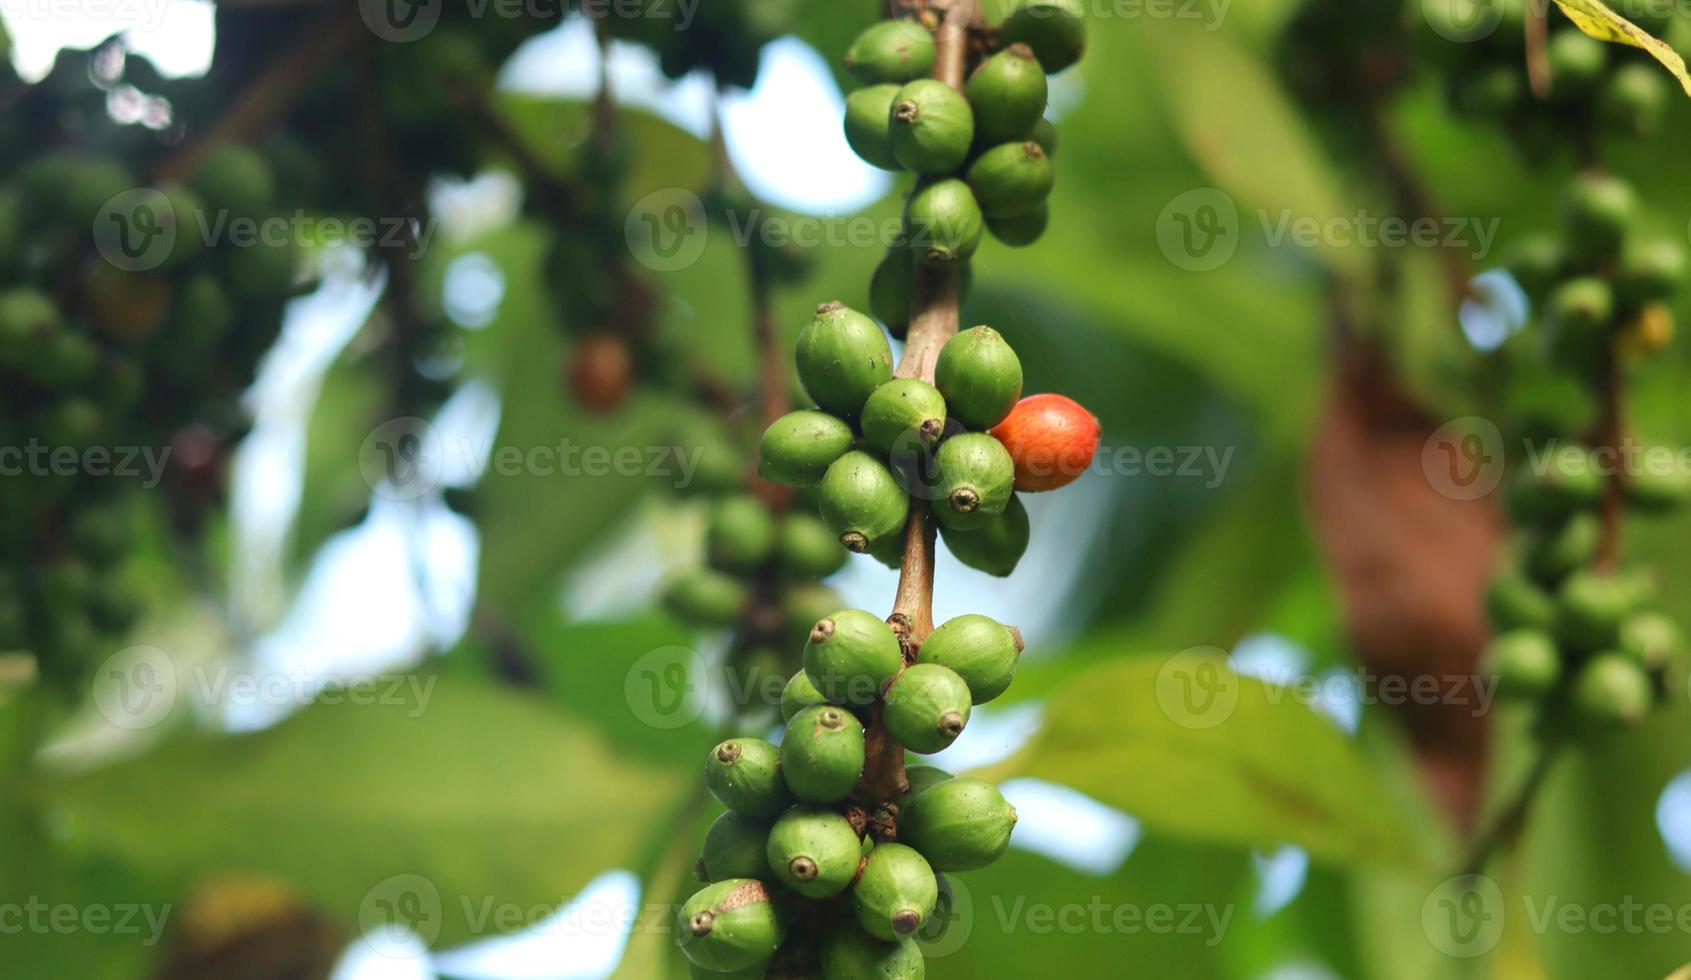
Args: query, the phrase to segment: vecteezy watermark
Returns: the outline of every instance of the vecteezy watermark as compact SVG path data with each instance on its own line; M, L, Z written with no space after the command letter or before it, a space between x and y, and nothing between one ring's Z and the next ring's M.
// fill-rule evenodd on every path
M1557 895L1522 894L1508 901L1496 881L1483 875L1465 875L1448 879L1430 891L1422 906L1423 933L1437 950L1456 958L1472 958L1491 952L1499 943L1511 915L1519 914L1514 923L1537 935L1560 934L1591 934L1604 936L1691 935L1691 903L1647 902L1627 893L1609 901L1568 901Z
M0 16L10 23L44 21L109 24L140 28L148 32L164 25L168 9L175 0L0 0Z
M1596 478L1603 481L1620 475L1629 480L1669 477L1691 477L1691 446L1677 447L1647 443L1628 435L1614 445L1592 446L1553 439L1538 441L1523 438L1518 452L1526 470L1536 478L1556 477L1562 479ZM1500 429L1488 419L1470 416L1453 420L1439 427L1422 446L1422 467L1429 484L1444 496L1459 500L1483 498L1498 489L1507 470L1508 454Z
M1216 647L1196 647L1174 654L1161 667L1155 681L1155 697L1164 715L1182 727L1201 730L1217 727L1231 718L1237 707L1241 685L1240 677L1229 666L1227 652Z
M1423 932L1431 944L1442 953L1456 958L1471 958L1490 952L1499 942L1504 930L1505 910L1502 892L1496 882L1484 875L1464 875L1451 878L1439 884L1424 900L1421 913Z
M27 477L74 477L139 479L143 488L151 490L160 483L171 453L171 446L86 446L50 445L33 437L24 445L0 445L0 478Z
M692 24L699 6L705 0L575 0L574 4L560 0L466 0L463 13L471 19L522 19L559 23L572 8L578 9L587 17L598 20L667 20L673 22L675 31L686 31ZM399 43L415 41L427 36L440 23L443 0L359 0L360 13L367 27L381 39Z
M171 904L128 903L124 902L86 904L50 901L32 894L22 902L0 902L0 936L32 935L80 935L138 937L142 946L153 947L159 942L173 908Z
M1500 483L1507 467L1502 432L1488 419L1471 416L1452 420L1439 427L1424 443L1422 451L1422 467L1429 484L1446 497L1458 500L1470 500L1488 496Z
M1054 904L1028 901L1024 895L1011 900L995 895L991 900L997 924L1005 933L1022 932L1034 935L1141 935L1191 937L1201 939L1205 946L1214 947L1224 940L1236 906L1201 903L1157 903L1145 904L1112 902L1101 896L1093 896L1089 901Z
M725 662L711 662L691 647L672 645L649 650L631 665L624 678L625 703L640 721L656 729L669 730L684 727L701 719L712 705L732 705L739 714L778 707L788 678L779 665L756 657L730 658ZM818 682L845 700L866 702L879 693L879 685L872 680L859 677L822 678Z
M360 216L348 219L312 214L300 209L288 214L260 217L231 215L227 210L185 209L160 190L137 187L113 196L97 212L92 228L95 249L110 265L137 273L158 268L178 252L178 246L185 241L197 241L202 247L265 248L342 244L361 249L402 250L412 258L421 258L433 239L437 226L433 219L420 220L406 216Z
M131 730L149 729L165 721L179 705L189 702L208 708L230 706L302 707L311 704L333 704L408 706L408 718L421 717L432 698L436 677L414 674L365 672L338 674L298 670L261 672L238 670L226 664L196 664L186 670L179 668L168 654L154 646L133 646L117 652L104 661L93 677L93 699L99 711L112 725Z
M1406 248L1462 250L1477 261L1491 253L1502 219L1461 216L1407 218L1363 211L1320 218L1286 209L1258 209L1255 213L1261 239L1268 248ZM1247 228L1232 197L1220 190L1206 187L1187 191L1174 199L1161 211L1154 231L1159 248L1170 262L1185 271L1204 272L1218 268L1230 260Z

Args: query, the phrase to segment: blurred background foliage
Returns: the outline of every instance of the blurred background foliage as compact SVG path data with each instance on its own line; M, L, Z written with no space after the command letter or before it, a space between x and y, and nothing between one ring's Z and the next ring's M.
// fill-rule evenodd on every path
M1495 410L1484 359L1465 342L1428 254L1272 247L1254 227L1258 210L1320 218L1394 213L1374 174L1285 89L1275 63L1294 0L1232 4L1222 24L1147 16L1094 18L1088 57L1062 81L1062 148L1050 232L1031 250L983 249L963 320L996 325L1023 355L1031 391L1062 389L1100 416L1107 446L1208 446L1235 450L1220 484L1095 474L1074 520L1054 506L1034 514L1038 555L1083 563L1078 577L1042 576L1037 561L1003 585L942 565L941 612L962 612L1014 594L1009 613L1038 611L1046 623L998 717L1039 720L1026 745L1011 723L980 734L979 759L993 776L1064 785L1134 818L1125 859L1076 865L1025 849L964 881L975 910L964 946L929 963L935 977L1120 977L1664 976L1686 959L1685 936L1528 931L1514 918L1502 950L1468 973L1426 942L1421 906L1454 865L1456 831L1425 792L1408 742L1388 712L1365 706L1352 727L1247 680L1238 714L1213 731L1183 729L1155 707L1153 679L1168 653L1204 644L1238 652L1268 643L1301 675L1354 664L1342 598L1312 533L1308 470L1335 373L1334 286L1370 304L1395 376L1438 421ZM632 871L647 903L684 891L707 806L695 775L715 726L653 727L627 704L629 670L647 651L701 641L650 607L663 569L684 562L698 519L645 479L489 472L474 483L473 610L374 665L436 685L427 706L318 705L254 726L192 711L141 737L105 731L88 709L62 720L44 758L30 758L31 696L14 692L0 707L0 900L174 903L171 939L154 949L123 936L17 934L0 937L2 972L18 977L177 975L195 908L246 909L239 934L278 930L337 951L359 933L372 889L399 874L426 878L445 900L432 948L447 951L499 931L465 917L458 896L546 909L615 870ZM281 627L325 558L382 508L357 470L361 443L389 415L380 365L355 334L306 392L298 503L273 558L276 593L228 594L246 540L232 528L215 535L209 590L158 544L152 613L135 637L180 657L266 670L253 639ZM1555 771L1520 852L1497 870L1506 890L1569 901L1691 904L1691 870L1657 830L1662 790L1691 764L1682 699L1645 726L1574 753ZM496 268L503 292L487 324L461 331L462 375L497 400L496 447L662 445L680 408L666 392L640 389L616 415L589 414L564 396L558 373L570 338L556 330L547 252L555 230L531 215L442 238L427 255L427 281L439 285L466 255ZM1496 134L1453 120L1425 77L1381 112L1446 213L1499 221L1493 265L1512 239L1541 229L1568 162L1518 159ZM739 248L719 233L688 269L654 274L662 335L724 376L750 379L756 367ZM1023 902L1120 906L1193 903L1234 909L1225 937L1007 929L996 911ZM622 107L628 162L615 211L669 188L703 188L711 171L709 141L636 105ZM1691 102L1678 101L1660 135L1617 148L1612 168L1634 180L1661 230L1683 233L1690 215ZM1158 249L1158 215L1181 193L1217 186L1237 202L1245 227L1234 259L1210 272L1183 271ZM775 320L788 343L822 299L862 305L879 246L811 248L809 279L775 294ZM580 173L586 101L505 90L496 107L559 174ZM1671 446L1691 441L1691 360L1682 342L1638 375L1630 402L1635 429ZM1691 527L1684 518L1633 529L1625 551L1657 571L1669 611L1691 619ZM795 37L831 65L880 5L856 0L799 5ZM641 929L629 941L619 976L679 976L668 933ZM1500 713L1490 786L1507 785L1515 771L1518 718ZM222 976L276 976L274 954L251 942ZM850 573L843 585L855 602L888 604L887 580ZM529 976L602 975L553 952ZM887 219L900 207L894 188L861 213ZM1382 260L1407 287L1375 290ZM411 965L454 976L452 955ZM338 969L381 975L350 952ZM1080 809L1042 819L1060 832Z

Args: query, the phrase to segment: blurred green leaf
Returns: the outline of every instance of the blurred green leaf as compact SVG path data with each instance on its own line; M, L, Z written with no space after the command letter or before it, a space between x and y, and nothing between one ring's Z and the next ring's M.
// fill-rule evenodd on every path
M1260 847L1292 843L1329 862L1413 866L1422 852L1353 741L1287 691L1232 673L1223 663L1188 652L1179 658L1140 657L1109 662L1078 677L1047 700L1042 729L1017 756L978 775L997 781L1029 775L1069 786L1141 819L1149 830L1184 839Z
M341 921L368 929L397 907L426 940L445 945L509 928L509 913L559 905L595 875L637 859L650 826L668 816L687 787L687 777L633 763L589 732L522 695L464 682L415 675L416 687L373 689L375 703L319 704L265 732L235 737L198 737L167 745L147 756L47 787L65 828L84 848L124 858L145 871L181 881L211 870L251 871L283 877Z

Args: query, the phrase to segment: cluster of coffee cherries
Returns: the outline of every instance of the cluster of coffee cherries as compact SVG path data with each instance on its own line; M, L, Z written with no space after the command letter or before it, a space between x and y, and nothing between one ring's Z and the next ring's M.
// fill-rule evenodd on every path
M1012 10L995 37L1002 48L976 60L962 94L930 75L937 47L930 22L915 18L881 21L864 32L845 54L846 68L864 85L846 98L845 133L850 146L867 163L889 171L911 171L919 178L905 205L903 238L891 247L871 280L871 309L897 337L905 331L914 283L914 260L938 266L964 266L977 249L984 230L1011 247L1030 245L1042 235L1050 219L1047 199L1054 185L1055 129L1043 117L1048 97L1047 73L1062 71L1080 58L1085 43L1082 10L1072 0L1025 0Z
M707 884L680 908L681 947L699 975L749 977L800 975L842 980L922 977L926 966L915 937L929 932L942 889L941 874L986 868L1006 851L1017 814L992 784L921 765L906 769L907 786L890 801L880 802L859 792L866 765L865 726L877 718L905 751L926 754L944 750L965 728L972 706L995 699L1010 686L1023 645L1020 632L982 615L963 615L936 628L908 664L899 633L871 612L846 608L815 622L804 649L804 668L791 678L780 697L785 729L779 746L757 738L731 738L710 749L704 771L709 790L728 809L708 831L698 869Z
M1675 454L1641 451L1624 456L1569 442L1548 455L1547 465L1522 467L1511 486L1508 511L1519 530L1515 561L1491 583L1488 608L1499 634L1488 655L1504 692L1551 702L1556 714L1593 728L1636 722L1665 697L1687 651L1679 629L1669 617L1648 608L1654 590L1640 572L1597 567L1606 505L1623 504L1630 512L1667 513L1691 503L1691 478L1674 466L1652 465ZM1542 311L1541 353L1555 370L1577 377L1594 392L1610 384L1631 358L1661 349L1673 332L1665 302L1687 274L1685 251L1672 241L1645 239L1635 233L1637 205L1632 187L1610 174L1589 173L1576 176L1563 201L1561 235L1522 242L1510 269Z
M0 650L31 650L45 678L68 684L77 680L108 639L128 631L141 609L138 591L122 570L144 516L136 498L148 476L168 476L175 491L216 493L211 468L224 440L242 428L237 401L277 329L302 263L292 241L210 242L206 227L269 214L276 196L270 167L258 150L233 143L210 153L186 183L147 193L128 158L67 149L49 150L21 164L0 195L0 444L16 455L8 461L16 469L0 482L0 508L10 517L0 538Z
M758 471L774 483L816 489L822 521L844 547L898 568L905 548L904 533L913 506L930 506L949 550L965 564L997 576L1009 576L1025 552L1031 532L1027 513L1016 492L1052 490L1072 482L1091 461L1100 432L1096 419L1073 401L1055 394L1022 399L1023 371L1015 352L1000 333L984 325L958 333L939 351L934 382L894 377L890 344L879 326L867 316L835 302L823 305L798 338L796 362L801 384L819 408L796 411L776 420L763 435Z
M1544 52L1551 84L1547 99L1537 98L1529 86L1525 32L1526 0L1435 0L1422 5L1430 28L1429 51L1446 67L1442 74L1447 104L1461 116L1501 124L1525 149L1537 153L1565 141L1563 135L1570 127L1607 135L1634 136L1656 132L1672 95L1670 77L1659 65L1635 50L1598 41L1564 21L1550 32ZM1676 46L1691 48L1691 22L1664 4L1639 3L1633 19L1638 26ZM1614 5L1625 14L1626 4ZM1470 39L1479 30L1485 36Z

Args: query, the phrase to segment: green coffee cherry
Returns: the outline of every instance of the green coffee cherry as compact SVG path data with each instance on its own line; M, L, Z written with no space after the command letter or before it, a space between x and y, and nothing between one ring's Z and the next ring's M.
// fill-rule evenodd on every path
M934 663L918 663L902 671L888 687L884 699L883 720L889 733L908 750L923 754L939 752L950 745L963 731L969 718L972 699L968 685L954 671Z
M1031 530L1028 514L1018 495L1013 494L1003 514L990 517L980 526L967 530L957 530L941 524L940 533L948 549L963 565L1000 577L1006 577L1014 571L1030 542Z
M984 219L974 194L965 182L953 178L935 181L919 188L906 203L905 220L911 246L921 261L928 265L945 266L965 261L977 250L984 227Z
M872 274L869 290L871 312L895 337L903 338L907 331L915 284L914 257L909 249L900 246L889 249Z
M1000 29L1000 38L1006 45L1025 44L1033 51L1044 71L1055 74L1065 69L1080 59L1085 49L1085 8L1081 0L1021 0L1008 15Z
M1038 143L1049 157L1054 157L1058 147L1058 132L1054 124L1045 119L1041 119L1034 127L1029 138Z
M1643 720L1654 700L1654 688L1651 678L1637 662L1624 653L1606 652L1592 657L1580 670L1574 681L1570 700L1576 719L1589 729L1600 731L1618 725L1633 725Z
M1614 296L1607 282L1596 277L1581 277L1563 282L1551 293L1546 304L1544 341L1551 361L1562 369L1577 374L1591 369L1608 339L1608 330L1614 314Z
M1555 642L1547 633L1533 629L1519 629L1500 635L1491 642L1484 656L1484 669L1497 677L1500 692L1506 696L1533 699L1549 693L1561 676L1561 657Z
M843 892L854 880L861 860L862 842L857 832L846 818L830 810L800 805L789 810L778 819L768 834L766 852L767 864L784 884L799 894L811 899L826 899Z
M1565 262L1565 256L1559 241L1554 235L1541 233L1526 237L1515 243L1509 250L1506 266L1510 273L1527 293L1535 297L1541 296L1563 269Z
M1570 516L1559 526L1541 529L1528 538L1524 560L1525 566L1535 579L1544 582L1556 582L1570 572L1590 562L1596 554L1602 533L1602 522L1595 513L1581 512Z
M1491 118L1504 115L1521 102L1525 89L1521 71L1513 64L1486 65L1458 82L1454 100L1455 109L1460 113L1479 118Z
M688 966L688 973L690 980L764 980L768 975L770 963L760 962L740 970L730 971L716 971L707 969L689 961Z
M798 799L811 803L830 804L845 798L852 792L861 776L865 762L864 736L861 724L847 709L833 705L822 705L807 708L797 713L788 724L780 750L781 766L788 787Z
M1011 684L1024 644L1020 631L979 614L966 614L948 621L933 631L918 650L917 662L941 665L956 673L968 685L973 705L986 703L1001 695Z
M890 129L891 112L900 87L895 84L881 84L858 90L847 96L844 129L848 144L859 157L871 165L884 170L895 171L902 169L893 151Z
M867 553L898 538L909 516L909 498L887 466L878 459L862 451L854 451L846 454L829 467L822 481L820 491L820 510L823 521L846 549L855 553Z
M1014 216L1029 212L1045 202L1054 185L1055 173L1051 162L1038 143L1030 140L1019 143L1004 143L987 150L968 169L966 179L984 215L998 217Z
M1592 652L1612 647L1617 642L1620 624L1647 599L1648 588L1642 581L1629 576L1601 574L1590 570L1582 570L1571 574L1559 589L1556 634L1561 642L1577 650Z
M934 512L943 525L963 530L977 529L987 524L989 517L1003 513L1013 495L1014 463L1002 443L988 433L964 433L946 440L935 454L935 466L937 477Z
M1523 628L1550 630L1556 621L1556 602L1552 595L1515 569L1507 569L1494 576L1487 589L1486 606L1490 622L1498 631L1507 631Z
M1566 240L1578 259L1595 260L1613 256L1618 250L1628 228L1634 223L1638 208L1637 195L1629 183L1614 176L1597 172L1588 172L1577 177L1563 196L1561 211Z
M847 609L836 612L814 624L803 653L804 668L816 689L832 702L860 705L872 704L886 681L904 667L902 646L890 626L873 614L862 610Z
M1686 279L1689 271L1685 251L1679 244L1667 239L1627 240L1615 277L1615 292L1622 303L1633 306L1666 299L1674 293Z
M791 647L800 648L806 643L815 624L845 605L844 599L835 589L813 582L791 584L781 598L781 611L783 622L783 635Z
M1521 469L1509 489L1508 506L1512 517L1519 523L1538 523L1559 520L1579 509L1595 506L1604 496L1606 484L1604 475L1590 452L1581 446L1569 444L1557 447L1541 470L1531 467Z
M894 535L887 538L868 552L869 556L890 569L899 570L902 566L906 542L902 535Z
M1032 209L1020 214L1004 216L987 216L985 220L987 230L1000 242L1011 247L1023 247L1033 244L1041 237L1048 226L1050 214L1047 202L1041 202Z
M681 950L693 964L715 972L745 970L766 962L772 957L786 937L786 915L773 903L765 884L753 879L735 878L708 885L690 898L679 910L679 934Z
M718 504L707 527L706 540L707 555L711 564L720 569L736 572L752 571L767 563L774 555L777 544L777 527L774 517L760 500L750 494L725 499Z
M1551 73L1552 93L1556 98L1563 99L1591 91L1595 86L1607 67L1608 55L1604 44L1575 29L1564 29L1554 33L1549 40L1546 51Z
M681 494L707 496L736 491L743 485L746 466L742 452L726 436L715 420L696 412L683 412L668 437L670 444L679 453L683 453L696 460L691 479L675 488Z
M1677 470L1662 471L1646 468L1630 474L1625 488L1627 500L1640 511L1659 514L1672 512L1681 508L1691 501L1691 476Z
M1628 616L1622 623L1619 634L1619 651L1632 657L1648 671L1659 671L1683 659L1686 650L1684 633L1672 618L1658 612L1641 612Z
M732 625L738 620L749 599L748 589L743 582L722 573L703 569L681 572L673 578L662 594L662 604L672 615L695 625L706 627L724 627Z
M774 421L765 432L759 447L758 466L760 475L776 483L791 486L811 486L820 482L830 465L850 450L855 440L851 427L839 418L822 411L801 410L789 413Z
M989 146L1028 138L1042 118L1048 99L1048 83L1045 71L1027 45L1015 44L983 61L971 75L966 86L965 93L974 111L977 145Z
M853 925L845 924L832 930L824 941L821 952L822 980L922 980L925 976L925 961L923 952L914 940L907 937L895 942L885 942L869 935Z
M932 34L915 19L906 18L878 22L862 32L846 52L844 62L848 71L865 84L902 83L928 75L932 72L936 51Z
M898 163L904 168L920 174L938 175L953 172L966 161L974 136L973 111L964 96L944 83L933 79L923 78L904 85L896 95L889 118L893 153Z
M771 830L767 823L728 810L719 816L707 831L698 868L705 882L720 881L733 878L772 880L772 870L766 858L766 845Z
M804 513L790 513L781 519L778 543L778 558L781 569L790 575L802 578L824 578L839 571L848 560L849 554L840 545L833 534L817 517Z
M908 803L901 810L898 826L901 841L918 850L936 871L968 871L987 867L1001 857L1008 848L1012 831L1017 819L1016 811L991 783L972 777L963 777L941 782Z
M865 441L872 447L884 453L895 454L928 450L938 443L945 430L947 399L932 385L918 379L900 378L883 385L870 395L863 408L861 423Z
M1007 417L1021 396L1023 388L1023 370L1018 357L1003 336L989 326L978 326L958 333L943 346L935 366L935 384L944 397L951 415L973 430L989 430Z
M887 339L872 319L837 302L819 306L816 315L797 340L796 360L799 377L807 393L823 411L842 417L856 417L871 392L892 378L892 355Z
M746 817L772 819L788 807L794 801L782 774L782 751L765 740L753 738L735 738L718 743L708 754L705 769L706 783L713 796L727 808Z
M874 848L865 860L857 884L851 889L858 923L872 936L890 942L912 935L919 931L932 913L938 899L938 889L932 868L916 849L897 843L883 843Z
M801 669L792 675L783 689L780 704L783 721L789 723L797 713L809 707L826 704L827 700L816 687L805 670Z
M1670 96L1667 85L1658 67L1634 63L1620 66L1605 82L1598 101L1599 115L1607 125L1621 132L1632 135L1646 135L1659 129Z
M910 765L906 769L907 790L897 799L901 807L906 806L928 789L954 778L952 774L933 766L921 765Z

